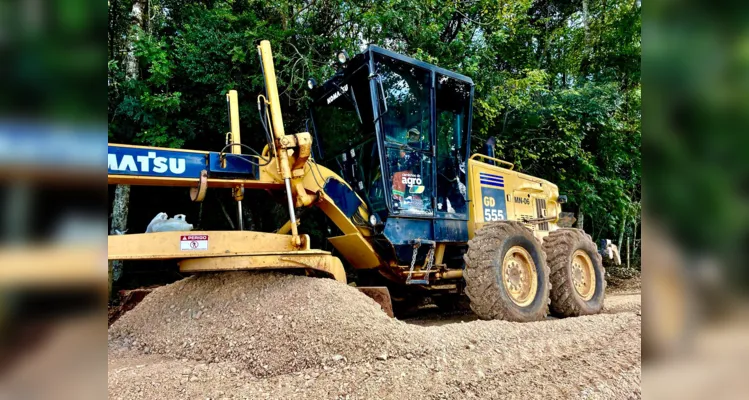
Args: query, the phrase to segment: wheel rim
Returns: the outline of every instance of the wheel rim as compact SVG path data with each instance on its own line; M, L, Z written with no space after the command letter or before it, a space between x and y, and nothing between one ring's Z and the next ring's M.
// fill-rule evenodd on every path
M578 250L573 253L572 262L572 279L576 292L586 301L590 300L594 295L596 288L596 282L593 264L587 253L582 250Z
M523 248L519 246L513 246L506 254L503 260L502 269L502 279L504 286L512 301L519 306L526 306L532 303L536 295L538 283L535 263L529 253Z

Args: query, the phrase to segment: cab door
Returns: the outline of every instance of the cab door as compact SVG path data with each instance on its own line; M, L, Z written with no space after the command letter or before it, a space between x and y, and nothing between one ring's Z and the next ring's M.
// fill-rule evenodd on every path
M373 69L377 72L375 89L380 97L377 102L384 160L383 170L385 191L389 194L387 203L393 215L424 217L432 217L434 213L434 200L433 149L431 107L431 71L374 51L373 56Z
M438 217L443 218L467 220L468 206L468 200L466 176L466 166L467 144L469 132L469 121L471 84L441 74L436 72L435 77L436 127L436 212Z

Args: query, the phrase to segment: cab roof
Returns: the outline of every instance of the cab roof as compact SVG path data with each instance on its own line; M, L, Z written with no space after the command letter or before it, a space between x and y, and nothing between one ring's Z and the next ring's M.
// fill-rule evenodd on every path
M372 53L377 53L421 68L427 70L458 80L465 82L473 86L474 84L470 77L407 56L388 50L376 45L370 44L362 52L357 54L349 60L344 68L340 70L332 77L319 86L312 92L312 96L316 103L330 95L333 92L339 90L338 85L342 80L346 79L354 73L358 71L362 68L366 68Z
M466 82L473 85L473 82L471 78L461 74L439 67L435 65L402 55L375 45L369 45L363 53L374 52L378 53L397 59L401 61L421 67L421 68L436 72L449 77Z

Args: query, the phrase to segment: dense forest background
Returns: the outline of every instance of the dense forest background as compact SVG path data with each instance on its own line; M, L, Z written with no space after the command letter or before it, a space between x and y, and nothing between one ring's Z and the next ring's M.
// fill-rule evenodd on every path
M307 105L305 82L311 76L322 82L334 73L333 55L341 48L353 54L372 43L471 77L476 84L472 146L477 151L491 135L497 137L497 155L516 164L518 170L553 181L570 200L564 209L577 213L578 223L597 240L607 237L620 247L624 263L629 249L631 266L639 268L641 201L641 8L640 0L486 0L464 1L411 0L341 1L330 0L256 1L109 0L108 44L108 113L110 142L220 151L227 128L225 93L232 88L239 92L242 140L260 150L264 142L255 102L263 83L255 45L259 40L271 40L287 132L303 131ZM211 194L203 204L190 203L185 190L110 187L110 198L129 198L129 215L125 219L130 232L142 232L156 212L187 213L189 221L204 229L231 229L235 209L229 194ZM284 220L284 211L261 193L252 201L245 201L245 226L257 230L275 230ZM311 216L307 230L324 242L324 222Z

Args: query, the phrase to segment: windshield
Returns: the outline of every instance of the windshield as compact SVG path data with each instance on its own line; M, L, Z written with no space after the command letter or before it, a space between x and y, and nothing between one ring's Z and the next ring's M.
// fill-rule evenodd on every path
M385 154L388 168L387 185L390 192L390 201L394 212L424 216L433 214L433 186L431 133L431 102L430 98L431 74L429 70L379 54L375 54L374 61L384 101L380 102L380 112L386 150Z
M430 126L430 97L431 76L429 71L407 63L375 53L375 68L379 75L385 99L380 110L386 140L392 144L399 144L406 145L414 149L427 150L431 149Z

